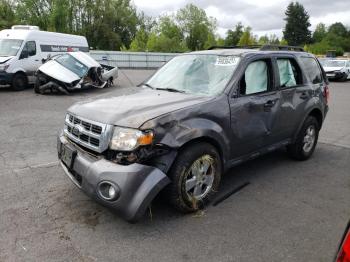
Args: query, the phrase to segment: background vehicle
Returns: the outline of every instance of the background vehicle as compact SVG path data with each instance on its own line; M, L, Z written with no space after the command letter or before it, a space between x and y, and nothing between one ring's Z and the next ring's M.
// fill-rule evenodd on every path
M349 262L350 260L350 220L346 228L343 236L340 243L335 260L335 262Z
M331 59L333 60L328 60L324 62L323 67L325 71L328 78L328 79L345 81L350 78L350 62L349 60Z
M194 52L175 57L160 69L145 83L131 94L78 103L69 108L66 116L64 128L58 138L58 153L61 165L67 176L88 195L102 204L118 212L125 220L134 221L140 218L154 197L163 189L164 195L175 208L183 212L193 212L205 206L212 198L218 190L221 177L230 167L285 146L292 157L298 160L305 160L311 157L317 144L318 134L328 110L328 83L324 72L317 59L301 49L290 48L297 51L280 51L278 47L267 46L259 50L232 48Z
M83 89L92 87L99 88L109 87L113 84L113 80L118 77L118 68L101 65L87 54L82 52L70 52L55 56L50 59L39 68L36 74L36 81L34 89L36 93L43 93L47 90L53 91L54 90L60 91L66 93L75 89Z
M14 26L10 29L0 31L0 85L8 85L12 86L13 90L22 90L29 84L33 84L35 81L35 72L42 63L51 56L69 51L78 51L89 52L89 47L86 38L82 36L40 31L38 27L34 26Z

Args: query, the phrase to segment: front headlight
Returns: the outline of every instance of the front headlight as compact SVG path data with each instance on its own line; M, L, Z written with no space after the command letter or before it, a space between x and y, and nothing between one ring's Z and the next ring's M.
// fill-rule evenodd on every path
M127 151L131 151L142 145L148 145L152 144L154 136L152 131L145 132L135 129L116 127L115 126L114 131L109 147L113 150Z
M0 71L6 71L9 66L10 65L0 65Z

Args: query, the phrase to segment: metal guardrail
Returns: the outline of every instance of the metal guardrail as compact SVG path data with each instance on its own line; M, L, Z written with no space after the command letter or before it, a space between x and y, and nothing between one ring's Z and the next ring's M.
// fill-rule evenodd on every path
M180 54L176 53L164 53L142 52L133 52L111 51L95 51L91 50L90 55L97 61L102 64L105 64L111 66L116 66L120 68L149 69L153 69L161 67L165 63L171 59Z

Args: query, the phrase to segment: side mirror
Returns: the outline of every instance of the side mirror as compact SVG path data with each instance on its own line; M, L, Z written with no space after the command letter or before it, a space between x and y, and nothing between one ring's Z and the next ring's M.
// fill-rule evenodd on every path
M20 59L28 58L29 55L28 50L24 49L23 49L19 58Z

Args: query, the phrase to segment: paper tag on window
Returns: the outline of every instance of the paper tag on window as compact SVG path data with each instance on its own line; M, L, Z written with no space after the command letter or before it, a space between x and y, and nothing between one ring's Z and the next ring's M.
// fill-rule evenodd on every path
M239 60L237 57L233 56L218 56L216 62L215 66L216 65L221 66L232 66L237 64Z

